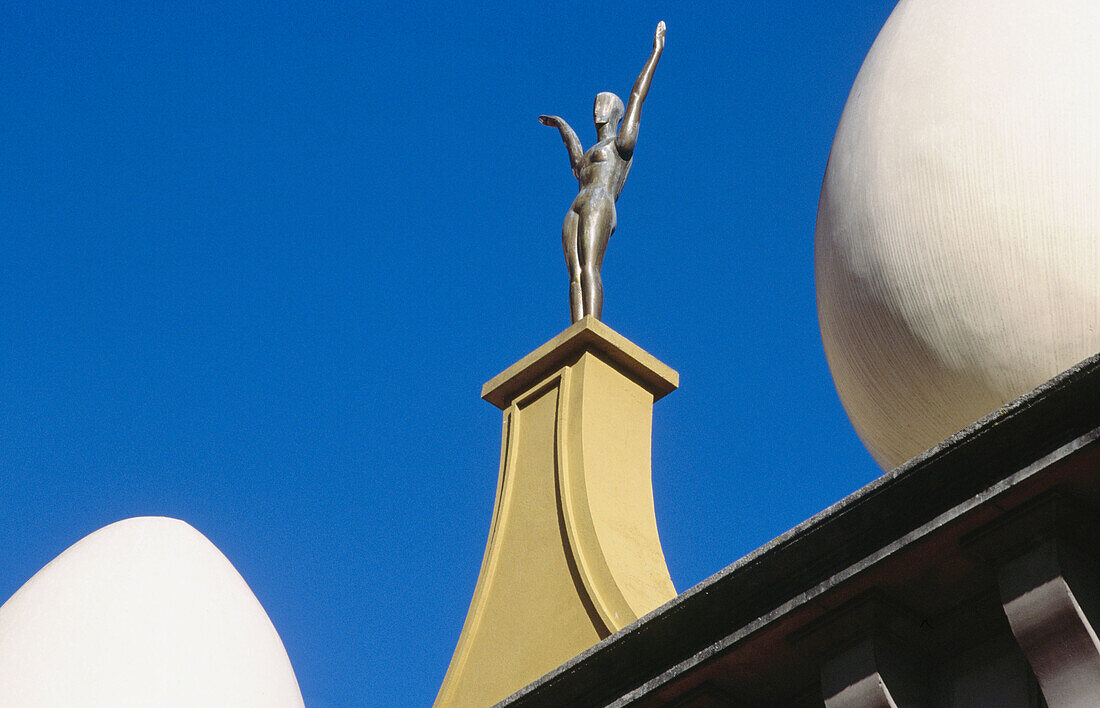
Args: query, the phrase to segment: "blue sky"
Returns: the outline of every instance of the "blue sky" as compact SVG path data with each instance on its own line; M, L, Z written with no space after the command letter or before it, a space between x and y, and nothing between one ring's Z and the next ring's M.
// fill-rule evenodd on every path
M0 395L0 599L6 598L55 555L100 526L137 514L181 517L211 539L239 569L278 627L309 706L424 705L433 699L457 639L476 579L489 525L498 465L500 412L478 398L481 384L569 324L559 224L576 190L563 145L537 115L559 113L591 145L591 98L604 89L626 96L649 51L657 20L668 22L667 46L642 115L639 143L604 266L605 322L680 372L682 388L655 407L653 473L658 526L674 582L681 592L878 475L841 409L822 353L814 303L812 256L817 197L835 126L861 61L893 5L891 0L834 2L386 4L307 0L293 3L4 3L0 11Z

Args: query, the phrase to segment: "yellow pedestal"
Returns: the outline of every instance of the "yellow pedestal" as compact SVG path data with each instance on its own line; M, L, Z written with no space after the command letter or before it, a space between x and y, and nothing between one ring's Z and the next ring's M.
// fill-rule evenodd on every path
M437 706L490 706L675 596L657 533L651 483L652 403L678 387L678 374L594 318L588 316L486 384L481 396L504 411L503 441L495 507L481 571L460 639L436 701Z

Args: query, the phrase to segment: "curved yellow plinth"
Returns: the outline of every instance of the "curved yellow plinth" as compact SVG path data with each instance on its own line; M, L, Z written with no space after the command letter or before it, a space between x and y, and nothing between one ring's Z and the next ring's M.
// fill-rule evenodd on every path
M676 595L659 542L654 513L650 469L652 402L677 388L678 374L595 319L585 318L485 385L482 397L504 410L504 430L496 504L481 571L463 630L436 702L436 706L490 706Z

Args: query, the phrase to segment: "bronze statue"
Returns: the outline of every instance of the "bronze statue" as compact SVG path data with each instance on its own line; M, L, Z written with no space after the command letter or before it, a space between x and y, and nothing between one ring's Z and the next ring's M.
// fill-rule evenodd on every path
M572 321L576 322L586 315L592 315L599 319L602 311L603 291L600 270L607 244L616 227L617 218L615 204L621 192L630 168L637 139L641 106L649 90L655 68L664 48L666 28L663 21L657 25L651 54L634 84L625 111L620 97L610 92L602 92L595 97L594 119L598 141L586 153L572 128L559 116L538 116L542 124L558 128L568 151L573 174L579 182L579 192L565 218L563 226L563 245L570 281L570 304Z

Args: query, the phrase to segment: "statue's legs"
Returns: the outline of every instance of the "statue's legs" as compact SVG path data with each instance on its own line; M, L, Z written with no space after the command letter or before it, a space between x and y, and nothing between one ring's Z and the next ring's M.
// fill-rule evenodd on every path
M606 191L591 197L587 202L586 208L580 211L578 229L579 234L580 279L583 302L583 314L600 318L602 313L603 291L600 270L608 242L616 224L616 216L614 202Z
M571 209L567 214L564 221L562 233L563 247L569 278L571 322L576 322L584 316L581 282L581 270L578 247L578 227L579 217L577 213Z

